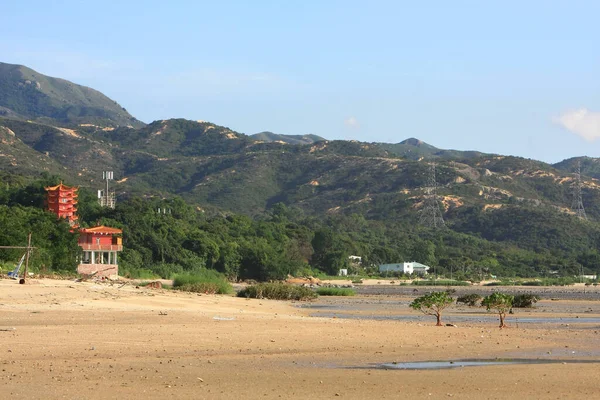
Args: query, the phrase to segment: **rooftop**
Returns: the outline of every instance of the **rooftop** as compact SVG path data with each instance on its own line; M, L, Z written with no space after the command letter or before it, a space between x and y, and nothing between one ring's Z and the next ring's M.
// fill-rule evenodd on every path
M45 187L45 190L48 191L53 191L58 189L63 190L70 190L74 189L76 190L79 188L77 187L72 187L64 185L62 182L60 184L55 186L51 186Z
M103 225L99 225L101 226L97 226L89 228L84 228L80 229L81 234L82 233L90 233L109 234L122 234L122 230L117 228L107 227Z

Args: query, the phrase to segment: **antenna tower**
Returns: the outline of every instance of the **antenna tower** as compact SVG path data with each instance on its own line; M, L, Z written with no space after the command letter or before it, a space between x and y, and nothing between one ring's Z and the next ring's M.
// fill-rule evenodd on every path
M587 218L583 204L582 199L582 192L581 175L580 171L581 167L581 161L578 161L575 174L575 181L573 185L573 201L571 207L576 216L582 219L587 220Z
M105 186L104 190L98 190L98 197L100 206L104 207L108 207L114 209L116 204L116 196L114 192L109 190L109 181L113 179L113 171L103 171L103 180L105 180Z
M437 194L436 169L436 163L431 163L429 167L429 173L426 187L424 187L425 194L423 207L420 213L420 223L427 227L437 229L445 227L445 223L440 208L439 200Z

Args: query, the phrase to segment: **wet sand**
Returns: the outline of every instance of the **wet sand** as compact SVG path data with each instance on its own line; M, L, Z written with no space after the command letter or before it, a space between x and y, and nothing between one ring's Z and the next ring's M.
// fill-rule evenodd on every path
M310 317L316 310L288 302L240 299L226 296L201 295L115 285L45 280L31 281L26 285L17 285L14 281L0 280L0 392L10 398L71 399L119 398L276 399L338 398L363 399L379 398L434 399L454 397L463 399L564 398L598 398L596 383L600 365L600 324L524 324L501 330L492 322L471 321L454 327L435 327L433 317L417 321L330 318ZM380 363L465 359L491 359L496 357L558 359L563 361L555 364L505 365L438 370L388 370L377 368ZM320 298L316 304L343 306L356 315L418 315L407 306L411 296L376 296L354 298ZM582 317L600 313L600 302L592 300L543 300L537 309L527 311L531 316ZM446 315L474 312L464 307L453 307ZM568 361L597 359L599 364L576 364Z

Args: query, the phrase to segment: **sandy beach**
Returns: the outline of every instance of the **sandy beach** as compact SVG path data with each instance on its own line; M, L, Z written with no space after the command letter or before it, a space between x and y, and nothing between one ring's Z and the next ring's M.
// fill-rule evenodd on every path
M308 307L298 307L298 303L185 293L161 289L137 288L132 285L30 279L25 286L10 280L0 280L0 390L4 398L75 399L133 398L218 399L319 399L332 398L367 399L437 399L453 397L464 399L517 399L598 398L597 379L600 368L600 323L575 323L513 324L507 329L498 330L496 322L469 321L454 327L434 327L434 319L410 320L375 320L372 315L418 315L407 307L410 297L374 296L340 299L322 298ZM519 364L435 370L394 370L378 368L381 363L439 360L499 358L561 360L552 364ZM518 312L519 317L577 318L600 317L600 301L545 299L533 310ZM352 319L314 316L317 304L336 309L340 304L357 317ZM486 312L455 306L447 311L449 321L452 315ZM578 363L595 359L599 363Z

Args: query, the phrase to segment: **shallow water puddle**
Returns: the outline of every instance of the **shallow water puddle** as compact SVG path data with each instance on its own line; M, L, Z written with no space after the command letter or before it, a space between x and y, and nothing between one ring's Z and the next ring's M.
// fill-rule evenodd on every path
M600 363L600 361L592 360L573 360L527 359L490 359L488 360L465 360L443 361L400 362L396 362L380 364L376 364L376 368L385 369L412 370L422 370L445 369L468 367L475 367L499 365L530 364L562 364L585 363Z

